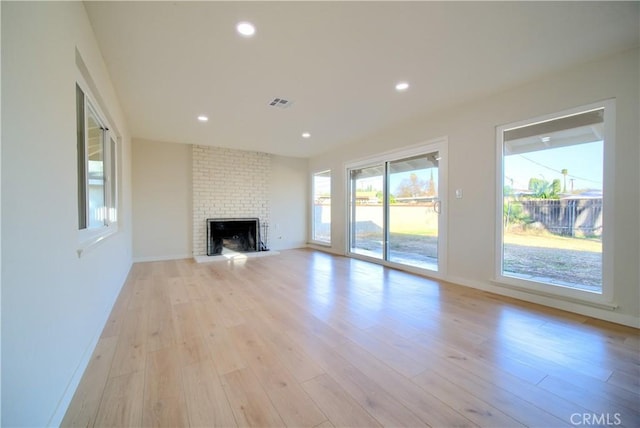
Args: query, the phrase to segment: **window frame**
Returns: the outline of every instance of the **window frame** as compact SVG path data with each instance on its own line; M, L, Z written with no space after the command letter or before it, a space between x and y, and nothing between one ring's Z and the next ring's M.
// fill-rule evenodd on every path
M613 225L615 207L613 201L614 191L615 125L616 121L615 98L576 107L530 119L523 120L502 125L496 127L496 204L495 208L496 232L494 284L501 286L544 296L557 298L567 301L572 301L603 306L609 308L614 308L613 297L614 272L613 267L614 230ZM504 177L504 132L510 129L527 126L575 115L598 109L604 109L603 136L603 213L602 260L602 289L601 293L549 283L503 275L504 233L503 225Z
M332 169L325 169L327 170L317 171L312 173L311 176L311 233L310 242L316 245L327 246L332 246L332 240L331 227L332 223L330 218L329 229L329 239L325 241L326 240L317 239L315 227L316 223L315 202L316 185L315 181L316 177L324 174L328 174L329 182L329 190L330 192L329 199L331 202L332 195L331 187L333 179L332 178ZM332 207L330 202L329 207Z
M118 231L119 189L119 167L118 158L120 138L114 131L107 118L96 99L82 78L78 77L76 81L76 112L77 152L76 156L77 174L77 201L78 205L77 216L78 240L79 246L77 250L78 257L81 257L84 251ZM95 227L89 227L89 217L88 137L87 120L89 110L99 124L103 133L102 138L104 189L103 187L105 219L102 225ZM80 92L83 96L80 101Z

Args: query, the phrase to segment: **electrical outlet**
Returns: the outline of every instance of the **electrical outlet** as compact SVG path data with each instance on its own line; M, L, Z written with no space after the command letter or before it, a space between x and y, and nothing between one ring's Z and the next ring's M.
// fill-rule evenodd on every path
M462 199L463 197L463 190L461 189L456 189L455 192L455 197L458 199Z

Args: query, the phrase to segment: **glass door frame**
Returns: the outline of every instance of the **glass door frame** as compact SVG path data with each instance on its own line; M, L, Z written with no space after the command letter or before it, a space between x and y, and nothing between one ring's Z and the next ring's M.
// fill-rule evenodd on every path
M345 237L345 256L360 259L395 268L437 278L445 278L447 268L447 247L448 239L447 235L448 187L447 181L448 173L448 137L441 137L436 139L400 149L390 151L353 161L344 163L345 179ZM438 191L440 206L440 213L438 219L438 256L437 271L388 261L389 213L387 163L421 155L425 155L434 152L438 152L440 158L438 168ZM371 257L351 251L353 229L352 224L352 189L351 170L358 169L384 164L383 191L383 222L385 242L383 244L383 259Z

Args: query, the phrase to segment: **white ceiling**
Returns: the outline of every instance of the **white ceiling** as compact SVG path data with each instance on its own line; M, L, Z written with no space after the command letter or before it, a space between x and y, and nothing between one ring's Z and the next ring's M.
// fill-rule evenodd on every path
M300 157L312 156L372 134L411 118L496 92L566 68L639 45L639 3L551 2L534 3L506 2L141 2L85 2L86 8L134 137L153 140L211 145ZM255 23L258 33L251 39L239 37L234 26L243 19ZM295 102L289 109L276 109L267 105L276 96ZM412 86L404 93L395 92L394 85L404 79ZM196 118L200 114L209 115L208 123L199 123ZM305 130L313 135L307 140L300 136Z

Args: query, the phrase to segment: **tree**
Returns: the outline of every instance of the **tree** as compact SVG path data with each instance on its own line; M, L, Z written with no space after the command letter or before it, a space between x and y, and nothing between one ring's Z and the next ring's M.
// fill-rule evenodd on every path
M532 193L532 197L536 198L545 199L558 199L560 191L560 179L555 179L550 183L543 179L532 177L529 181L529 189Z
M416 173L411 173L409 177L402 180L398 186L395 193L399 197L409 197L426 196L428 189L428 183L424 180L420 180Z
M428 181L426 192L426 196L428 196L432 197L436 195L436 189L433 172L433 169L431 169L431 173L429 183Z

